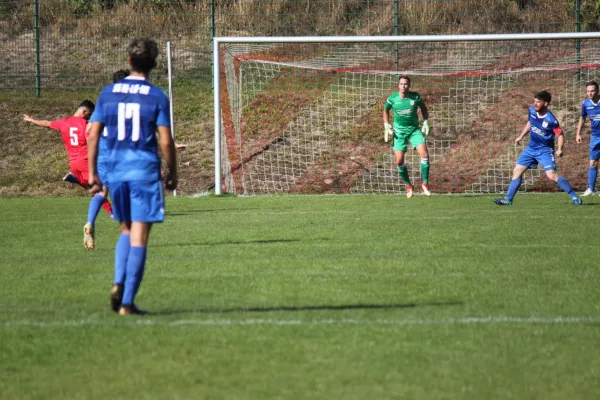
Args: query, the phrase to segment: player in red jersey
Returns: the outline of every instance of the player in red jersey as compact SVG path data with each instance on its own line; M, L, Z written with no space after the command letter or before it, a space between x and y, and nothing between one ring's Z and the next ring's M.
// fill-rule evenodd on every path
M36 125L60 131L64 146L68 154L71 174L83 188L87 188L88 176L88 158L86 126L95 108L93 102L85 99L79 106L73 116L62 119L52 121L44 120L37 120L28 115L24 115L24 121L32 123ZM93 224L100 206L106 210L112 218L112 208L109 202L103 197L94 196L90 204L90 208L88 214L88 220L92 219ZM93 237L84 233L84 246L89 250L94 248Z

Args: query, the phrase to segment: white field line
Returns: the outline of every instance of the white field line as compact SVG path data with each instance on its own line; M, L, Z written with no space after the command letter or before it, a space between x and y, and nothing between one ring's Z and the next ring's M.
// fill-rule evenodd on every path
M433 319L378 319L374 320L364 319L241 319L191 319L169 320L154 319L150 316L133 319L121 319L113 318L105 320L92 319L52 321L32 320L17 320L1 321L0 326L7 327L64 327L120 325L151 326L187 326L191 325L204 326L304 326L308 327L321 326L362 326L366 327L383 326L412 326L435 325L479 325L502 324L523 324L560 325L583 324L589 323L596 324L600 323L600 315L598 316L571 316L537 317L494 316Z

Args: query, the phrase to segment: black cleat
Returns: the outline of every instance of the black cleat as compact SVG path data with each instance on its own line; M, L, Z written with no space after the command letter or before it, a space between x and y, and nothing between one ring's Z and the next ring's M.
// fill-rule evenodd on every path
M111 289L110 296L110 302L111 308L114 312L118 312L120 311L121 305L124 289L124 285L122 284L114 284Z
M499 199L493 199L494 203L501 206L508 206L512 205L512 201L508 200L505 198L501 198Z

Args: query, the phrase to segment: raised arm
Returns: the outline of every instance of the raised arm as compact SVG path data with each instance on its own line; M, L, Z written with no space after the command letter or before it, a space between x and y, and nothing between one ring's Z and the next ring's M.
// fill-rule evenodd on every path
M166 180L165 185L168 190L175 190L178 184L177 167L176 160L175 145L171 135L171 131L169 127L163 126L159 126L157 127L159 138L159 144L164 158L167 164L168 171L166 175Z
M39 126L42 127L50 128L51 122L52 121L42 120L38 120L28 115L24 115L23 121L25 122L29 122Z

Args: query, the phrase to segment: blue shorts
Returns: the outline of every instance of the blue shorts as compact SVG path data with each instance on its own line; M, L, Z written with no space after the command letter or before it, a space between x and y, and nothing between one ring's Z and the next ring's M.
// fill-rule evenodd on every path
M97 173L99 178L102 183L102 185L108 187L109 185L107 166L106 163L102 162L97 162Z
M143 182L144 181L117 182L109 186L110 194L113 202L112 204L115 220L121 222L141 222L150 223L163 222L164 218L164 195L162 183L159 179L159 181Z
M600 137L596 137L592 136L590 143L590 155L589 159L595 161L600 159Z
M533 169L537 168L538 163L542 165L543 169L546 171L557 170L554 155L554 150L551 148L533 149L529 147L526 147L522 154L519 157L516 163L518 165L524 166L528 168Z

